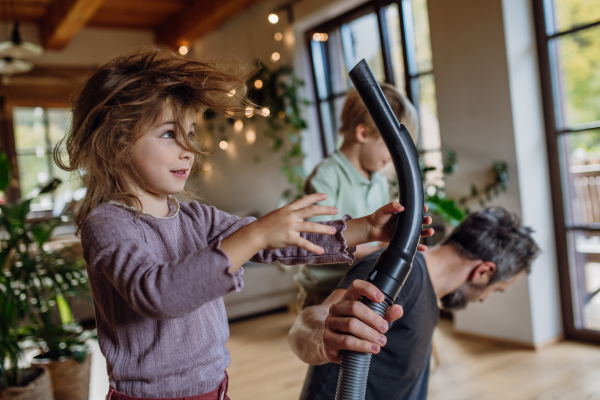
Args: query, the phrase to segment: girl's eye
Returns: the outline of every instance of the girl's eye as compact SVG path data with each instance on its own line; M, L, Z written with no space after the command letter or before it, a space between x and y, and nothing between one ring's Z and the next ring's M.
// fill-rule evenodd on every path
M161 134L161 137L168 138L174 138L174 134L173 131L169 131L165 132L162 136Z
M188 137L191 141L194 137L194 132L189 132L188 135Z

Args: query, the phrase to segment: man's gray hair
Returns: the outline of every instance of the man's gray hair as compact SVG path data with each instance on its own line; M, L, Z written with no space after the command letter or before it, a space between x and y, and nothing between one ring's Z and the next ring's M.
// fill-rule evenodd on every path
M490 261L496 264L497 270L491 278L489 284L499 281L507 281L522 271L530 272L531 262L536 258L540 251L538 246L531 236L533 232L531 228L522 226L519 217L501 207L489 207L469 215L452 233L445 241L443 245L451 245L463 256L469 259L476 260Z

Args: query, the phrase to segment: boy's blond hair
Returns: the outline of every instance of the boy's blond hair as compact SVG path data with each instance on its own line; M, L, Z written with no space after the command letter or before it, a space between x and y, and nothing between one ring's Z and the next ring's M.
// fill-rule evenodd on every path
M380 135L368 111L358 93L354 88L348 95L344 105L341 117L342 125L339 131L343 135L345 140L354 140L356 127L361 123L366 125L369 129L369 136ZM414 140L416 136L416 132L418 128L418 115L415 108L405 95L399 92L393 85L386 83L380 83L382 91L398 121L405 125Z

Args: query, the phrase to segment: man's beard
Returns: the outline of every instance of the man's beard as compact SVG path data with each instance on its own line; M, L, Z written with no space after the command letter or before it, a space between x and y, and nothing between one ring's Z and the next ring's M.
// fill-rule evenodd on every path
M449 310L456 310L463 309L472 301L476 301L487 285L481 285L465 282L461 286L454 291L442 297L441 302L444 309Z

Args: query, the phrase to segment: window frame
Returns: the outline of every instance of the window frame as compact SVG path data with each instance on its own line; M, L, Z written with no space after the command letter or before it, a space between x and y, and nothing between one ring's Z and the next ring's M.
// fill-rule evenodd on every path
M347 92L331 94L324 99L320 99L317 83L314 58L312 48L313 44L312 38L314 33L325 32L335 29L351 21L373 12L377 17L385 77L385 83L395 84L389 36L385 14L386 7L392 4L396 4L398 8L400 39L402 46L402 56L405 89L407 98L412 102L419 114L419 125L421 124L420 115L419 78L428 75L433 75L434 69L418 72L414 25L411 0L370 0L336 17L311 28L305 31L305 39L311 65L311 77L315 100L314 105L316 109L323 153L323 157L327 157L331 148L325 129L321 108L322 102L331 102L337 98L347 95ZM419 133L417 147L422 150L422 134ZM322 47L326 56L327 48L323 42L319 42ZM331 80L326 72L325 77L328 86Z
M581 272L575 273L575 255L569 251L569 237L572 231L583 231L600 233L600 227L567 223L567 215L565 207L565 200L568 196L570 181L561 167L564 160L558 142L567 135L585 131L591 129L595 130L600 128L600 121L569 126L564 124L560 99L555 99L558 84L553 73L550 48L551 40L595 27L600 25L600 20L573 27L569 29L550 33L547 18L548 7L552 7L552 0L532 0L537 44L545 128L553 210L554 226L563 319L563 327L568 338L600 343L600 331L596 331L578 327L576 322L581 316L574 310L581 308L579 293L574 293L572 280L576 280L577 287L581 292Z

